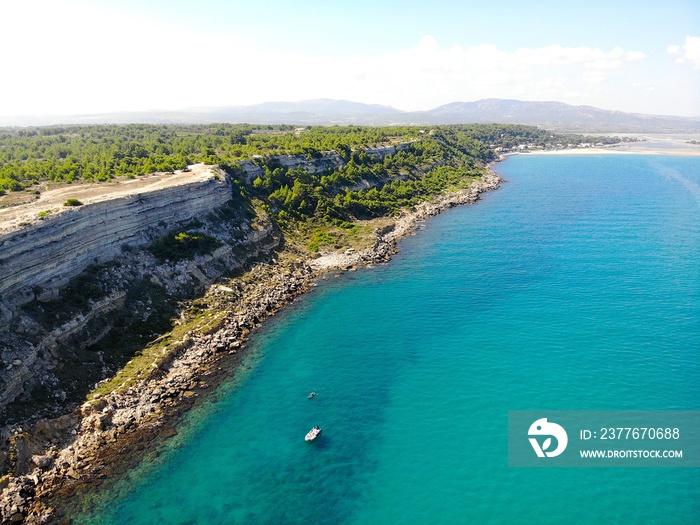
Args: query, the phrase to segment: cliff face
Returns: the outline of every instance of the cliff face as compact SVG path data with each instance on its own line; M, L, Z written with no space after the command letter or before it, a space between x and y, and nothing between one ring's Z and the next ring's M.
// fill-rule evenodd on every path
M222 172L212 168L205 176L194 177L192 182L165 187L150 186L144 191L121 191L118 197L104 200L104 194L80 207L62 209L48 218L21 228L6 228L0 239L0 423L20 416L4 409L15 401L37 403L39 399L49 409L117 370L137 348L129 348L113 330L117 326L127 332L141 332L144 343L156 336L159 328L166 328L176 314L178 302L194 296L222 275L234 271L248 260L276 246L279 242L271 223L262 216L251 222L246 211L232 201L231 183ZM217 248L176 262L159 260L148 250L153 240L177 229L185 229L194 222L197 230L217 240ZM109 350L94 345L106 339L113 339Z
M155 177L108 186L66 187L54 203L53 212L40 221L36 214L50 203L44 198L21 209L0 209L0 423L15 416L1 413L13 401L35 402L39 392L46 404L58 406L65 398L79 395L83 390L119 369L136 348L130 348L113 328L136 334L143 345L169 327L181 301L190 300L223 275L229 274L254 258L275 248L282 239L269 220L259 214L254 221L248 211L232 201L232 186L227 176L216 168L198 166L191 171L171 175L179 180ZM154 240L176 229L185 228L195 220L197 230L216 240L218 248L209 253L204 253L176 262L157 260L148 248ZM270 167L300 168L314 175L339 168L347 162L334 151L321 156L285 155L264 160ZM264 172L257 161L240 163L241 175L250 182ZM366 154L380 159L406 147L407 143L364 150ZM59 204L67 197L79 197L86 204L73 209Z
M335 170L346 164L345 160L335 152L331 151L326 153L323 157L314 157L310 158L305 155L285 155L275 156L270 159L272 166L288 169L301 168L311 174L320 174L330 170ZM238 164L245 173L246 182L250 183L256 178L263 175L264 171L260 165L254 162L248 161L243 161Z
M5 490L0 482L0 521L19 522L26 516L26 523L52 523L75 514L74 495L96 490L100 479L115 479L140 461L144 447L160 446L166 438L177 433L173 425L200 395L204 395L230 376L224 371L239 361L238 350L243 347L250 331L313 285L314 267L346 268L360 264L374 264L387 261L396 251L395 241L412 231L423 220L453 206L476 202L481 192L495 189L501 180L494 174L488 174L468 188L435 198L404 211L396 221L378 230L375 246L343 254L334 261L307 261L282 257L271 263L255 264L250 272L223 285L210 286L200 307L205 307L212 316L199 318L185 330L169 334L167 345L147 354L139 369L138 379L130 381L128 373L116 376L111 383L120 387L94 396L71 413L56 418L25 422L0 429L0 473L7 473ZM207 261L196 260L175 268L166 268L151 278L164 279L173 271L207 269L217 265L222 254L212 253ZM269 237L263 224L253 225L245 240L248 246L260 246Z
M0 296L5 301L10 300L24 303L33 299L37 288L42 288L40 295L47 298L53 295L73 277L92 264L100 264L112 259L121 253L124 246L139 246L152 240L172 227L221 207L231 198L230 185L220 177L215 178L213 172L209 179L191 184L142 193L137 192L124 197L68 209L63 213L4 236L0 238Z
M172 421L198 394L226 376L217 364L240 348L251 330L313 284L314 265L305 260L274 256L284 238L262 209L252 210L251 203L239 198L222 172L175 187L149 183L149 190L110 198L104 196L77 210L64 210L51 220L37 223L35 207L32 211L33 225L7 228L0 209L0 253L5 274L0 276L0 521L17 522L28 516L44 523L55 511L42 503L48 497L62 503L74 494L77 481L90 483L110 472L122 472L130 442L140 451L145 443L170 435ZM420 205L379 234L374 247L331 265L336 268L386 261L395 250L394 242L418 221L454 205L476 201L480 192L495 188L499 180L491 180L430 204ZM216 242L208 249L190 254L176 261L157 259L150 249L155 238L182 230L199 232ZM293 156L272 160L273 164L323 171L344 159L331 155L327 160ZM80 405L95 383L109 377L119 387ZM139 350L145 350L146 364L134 370L124 366ZM232 277L249 264L254 270L222 285L210 286L223 276ZM364 151L368 155L383 157L406 145ZM253 177L261 167L245 162L239 175ZM15 213L15 225L22 225ZM171 328L184 323L180 331Z
M347 164L347 161L337 153L333 151L326 152L322 157L309 157L305 155L282 155L273 157L272 162L272 166L279 166L288 169L300 168L311 174L321 174L329 170L336 170ZM407 148L411 143L399 143L401 144L367 148L363 151L368 155L380 159ZM250 183L256 178L263 175L264 171L260 165L254 162L248 161L243 161L238 164L245 173L246 182Z

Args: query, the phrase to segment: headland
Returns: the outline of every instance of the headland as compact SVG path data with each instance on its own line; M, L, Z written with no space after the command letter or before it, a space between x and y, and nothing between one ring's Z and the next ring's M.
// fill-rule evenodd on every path
M4 341L3 360L9 364L2 376L4 402L6 423L2 431L0 516L5 523L52 523L68 517L84 495L107 486L175 432L180 416L233 375L252 332L327 275L388 261L396 251L397 240L410 233L419 222L452 207L476 202L482 193L497 188L502 180L490 170L471 166L467 185L458 185L402 210L399 214L359 222L353 247L336 250L326 247L310 252L284 236L263 206L253 211L237 201L227 201L235 188L234 177L215 166L198 165L177 173L165 173L136 182L112 182L103 193L74 185L47 192L37 198L5 209L4 234L1 247L13 269L4 282L0 324L13 336ZM312 170L325 159L283 158L293 168L303 164ZM234 176L240 179L260 177L260 167L252 163ZM379 160L400 150L400 145L370 150ZM69 196L79 196L80 206L64 207L59 203ZM43 255L34 257L36 246L42 246ZM55 212L37 216L47 206ZM362 181L363 189L372 188L372 182ZM77 387L68 395L64 385Z

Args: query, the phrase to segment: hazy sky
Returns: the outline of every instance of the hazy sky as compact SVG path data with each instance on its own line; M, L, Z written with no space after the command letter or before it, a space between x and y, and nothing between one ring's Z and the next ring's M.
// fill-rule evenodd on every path
M429 109L447 103L493 97L526 100L551 100L630 112L700 116L700 4L699 0L567 1L323 0L0 0L0 115L76 114L125 110L174 109L199 106L244 105L268 101L293 101L315 98L332 98L387 105L406 110Z

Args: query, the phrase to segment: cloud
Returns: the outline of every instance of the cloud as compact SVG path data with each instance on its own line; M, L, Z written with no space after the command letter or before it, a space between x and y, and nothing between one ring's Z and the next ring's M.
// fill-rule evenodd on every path
M263 34L237 34L144 16L134 17L130 11L120 10L117 3L105 5L82 0L27 0L9 3L4 13L9 22L33 19L32 25L10 22L0 35L0 49L13 49L2 57L12 74L0 89L0 114L80 113L249 104L273 100L297 100L327 97L390 105L407 110L427 109L448 102L492 97L571 101L566 93L576 93L577 99L586 99L597 93L615 71L624 69L629 62L646 59L643 52L620 48L568 47L558 44L505 51L492 44L443 47L434 36L427 35L410 47L393 51L337 56L297 52L267 47Z
M230 86L222 86L215 81L220 71L235 68L234 62L246 43L235 35L221 35L199 32L185 25L178 26L147 17L136 17L130 12L114 7L101 5L84 0L53 1L47 0L27 0L2 5L2 15L8 22L0 34L0 49L13 50L3 55L5 69L13 72L11 80L0 87L0 114L36 114L83 113L182 107L189 105L208 105L212 99L219 103L229 100ZM32 20L31 24L19 23L24 20Z
M510 53L499 50L496 46L489 44L468 47L454 46L448 50L442 50L433 36L425 36L417 46L402 53L419 61L430 60L438 64L447 65L452 69L467 67L483 70L504 68L513 69L524 69L543 66L582 66L593 69L615 69L623 67L625 62L645 59L646 55L640 51L624 51L619 45L609 51L588 47L565 47L557 44L536 48L520 48Z
M695 69L700 70L700 37L690 36L686 36L685 43L682 45L670 45L667 49L668 53L680 57L675 61L678 63L691 63Z
M624 62L646 59L645 53L638 51L625 52L619 45L607 52L598 48L584 47L564 47L560 45L550 45L545 47L530 49L519 49L515 54L508 56L523 66L572 66L581 65L590 69L618 69L624 66Z
M591 70L585 72L582 77L582 81L587 84L599 84L605 82L606 78L604 72L597 70Z
M370 56L355 56L350 60L339 60L332 65L336 69L332 75L344 86L346 97L351 98L362 95L373 101L406 109L423 109L451 101L493 97L506 98L527 98L535 100L563 98L566 93L587 93L597 93L612 71L623 69L627 63L645 59L646 55L640 51L628 51L618 46L607 50L590 47L567 47L556 44L537 48L520 48L508 53L491 44L464 47L457 45L447 48L442 48L433 36L425 36L415 45L404 50Z

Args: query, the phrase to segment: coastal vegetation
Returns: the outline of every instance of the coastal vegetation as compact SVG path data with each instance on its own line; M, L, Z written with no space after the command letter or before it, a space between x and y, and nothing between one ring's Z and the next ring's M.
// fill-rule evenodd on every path
M151 253L161 262L166 260L175 261L190 258L197 254L204 254L209 253L222 244L214 238L198 231L179 231L173 232L157 239L151 244L150 249Z
M227 172L234 187L232 207L264 211L287 236L312 252L328 247L349 246L364 233L356 221L396 215L399 211L447 191L467 187L473 179L482 176L485 164L496 159L499 153L516 149L539 149L569 147L594 141L589 136L557 135L534 127L517 125L449 125L426 128L410 126L364 127L359 126L297 127L286 125L255 126L242 124L182 125L132 125L63 126L0 129L0 191L38 193L57 184L97 183L182 170L195 163L217 165ZM200 232L176 231L152 243L151 252L160 260L176 261L217 248L215 239ZM292 156L311 165L318 163L322 168L310 170L297 163L295 168L279 160L284 156ZM245 161L258 168L258 174L251 178L240 164ZM323 168L323 161L331 153L338 162L332 166ZM70 198L63 206L81 206L81 200ZM607 143L616 142L616 138L596 139ZM52 212L47 210L38 215L42 220ZM229 212L224 209L212 212L221 216Z
M199 162L220 167L211 169L228 184L207 180L206 184L223 192L221 202L184 217L151 223L149 244L123 244L116 259L89 258L91 265L57 289L41 280L28 292L29 302L16 306L16 319L25 319L48 349L40 358L49 372L25 387L23 398L4 407L3 422L15 424L30 418L59 415L78 406L95 413L83 418L88 432L76 431L68 437L94 434L121 446L143 429L153 429L153 436L180 409L212 384L202 378L226 359L234 359L250 333L268 317L311 286L311 278L317 270L310 261L329 249L359 256L352 264L386 261L393 252L395 217L406 209L416 208L407 215L418 221L458 203L475 201L479 192L496 187L485 166L502 152L519 148L551 148L590 141L583 137L564 137L526 126L483 125L419 127L314 127L223 125L201 126L80 126L0 130L0 184L6 193L24 193L41 203L38 193L59 186L64 206L81 206L75 184L98 184L182 169ZM108 459L108 451L98 460L78 464L57 459L56 480L102 466ZM9 461L0 464L0 474L22 473L30 464L31 456L23 463L8 453ZM89 208L72 215L54 207L38 214L49 223L89 212ZM9 334L6 347L21 348L25 333ZM94 457L104 447L84 440L85 457ZM427 207L419 204L463 187L471 191L437 199ZM20 358L11 360L5 371L18 374ZM169 213L182 201L165 201ZM102 411L108 404L125 417ZM154 411L140 410L146 398ZM5 195L0 206L13 205ZM10 442L8 450L20 449Z
M32 128L0 128L0 191L20 191L43 182L95 182L108 181L118 177L134 177L155 172L168 172L200 162L230 166L241 160L285 154L318 157L326 151L335 151L348 161L355 154L354 162L361 161L361 151L365 148L383 144L420 140L426 142L443 140L460 144L471 154L482 161L494 159L494 147L510 148L523 144L539 147L551 146L555 143L576 145L591 140L583 136L557 135L534 127L513 125L462 125L440 126L427 130L416 126L371 127L349 126L311 127L297 128L286 125L255 126L242 124L179 125L132 125L56 126Z
M377 230L386 226L402 211L446 192L466 188L485 174L485 164L496 159L499 152L520 147L545 148L591 140L584 137L559 136L528 126L484 125L441 126L428 129L416 127L313 127L225 125L197 126L128 126L79 126L0 130L0 178L9 192L22 191L36 192L55 184L97 183L120 177L146 176L154 171L181 169L198 162L220 165L232 189L230 202L204 216L161 235L144 248L162 266L210 253L227 242L243 261L246 256L246 231L272 232L284 240L281 245L294 251L291 260L329 250L362 250L374 244ZM125 356L133 357L133 349L172 328L180 297L166 295L156 281L146 280L137 286L117 280L127 292L127 303L149 305L149 312L158 312L158 318L148 317L141 330L128 315L124 320L133 328L129 331L112 330L135 341L112 341L113 348L104 354L116 356L110 370L119 370ZM37 298L24 308L50 331L74 315L84 314L111 289L104 266L80 275L56 297L37 289ZM63 206L81 206L82 201L69 197ZM43 220L54 212L48 208L37 215ZM328 165L329 157L338 161Z

